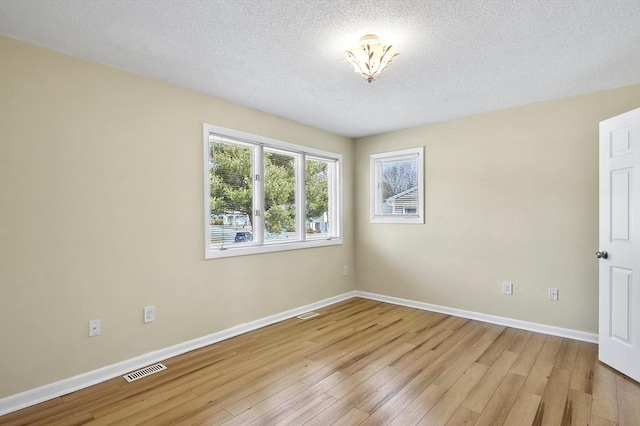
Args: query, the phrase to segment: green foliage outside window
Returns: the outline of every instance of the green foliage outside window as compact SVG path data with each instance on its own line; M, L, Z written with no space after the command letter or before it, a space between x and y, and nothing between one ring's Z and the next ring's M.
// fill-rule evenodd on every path
M210 147L210 214L216 217L231 213L246 214L253 225L252 198L253 194L252 165L252 151L248 148L231 144L213 143ZM295 161L293 156L270 152L264 152L264 193L265 227L268 233L279 234L286 230L295 230ZM305 165L306 211L306 219L309 220L320 217L328 211L328 163L308 158Z

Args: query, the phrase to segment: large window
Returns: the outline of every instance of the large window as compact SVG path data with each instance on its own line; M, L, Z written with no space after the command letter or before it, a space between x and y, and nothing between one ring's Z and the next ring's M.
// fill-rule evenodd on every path
M371 155L371 222L378 223L424 223L423 157L423 147Z
M337 244L341 244L340 179L341 155L210 125L204 124L205 177L205 258L214 258Z

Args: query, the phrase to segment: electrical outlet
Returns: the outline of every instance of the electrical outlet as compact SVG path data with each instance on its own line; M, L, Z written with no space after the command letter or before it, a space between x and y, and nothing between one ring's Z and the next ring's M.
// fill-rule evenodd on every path
M97 320L93 320L89 321L89 337L92 337L100 335L101 329L100 319L95 319Z
M343 276L347 276L348 274L348 267L349 266L345 265L343 267Z
M155 306L148 306L143 308L143 315L144 323L147 323L155 321Z
M513 283L511 282L503 282L503 294L508 295L512 295L513 293Z
M558 289L556 288L549 288L549 300L558 301Z

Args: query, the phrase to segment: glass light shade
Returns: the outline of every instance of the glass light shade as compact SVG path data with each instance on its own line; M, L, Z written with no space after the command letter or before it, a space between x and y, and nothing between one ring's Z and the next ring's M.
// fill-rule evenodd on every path
M370 83L375 79L390 65L397 54L392 45L383 46L376 35L370 34L360 38L359 46L345 52L345 60L353 66L355 72L362 76Z

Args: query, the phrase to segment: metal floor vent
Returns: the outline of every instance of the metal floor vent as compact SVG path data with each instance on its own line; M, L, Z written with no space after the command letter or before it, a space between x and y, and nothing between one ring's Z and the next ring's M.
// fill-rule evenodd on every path
M309 313L304 313L296 317L303 320L304 320L317 316L319 316L319 314L315 312L307 312Z
M127 374L122 377L128 382L132 382L150 375L163 370L167 369L167 367L160 363L155 364L136 371Z

